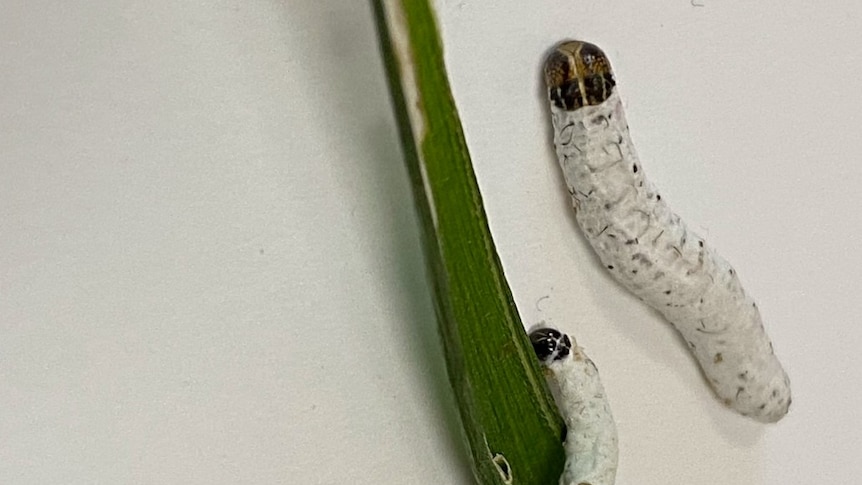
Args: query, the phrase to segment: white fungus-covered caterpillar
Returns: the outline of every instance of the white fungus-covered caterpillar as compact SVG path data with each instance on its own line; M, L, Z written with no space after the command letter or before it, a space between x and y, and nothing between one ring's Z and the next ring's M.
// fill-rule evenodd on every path
M545 371L557 405L566 425L566 436L564 446L566 454L565 467L559 481L559 485L613 485L618 465L618 440L616 426L596 367L574 340L554 328L539 328L530 332L530 341Z
M775 422L787 413L791 400L789 380L773 351L772 345L763 327L757 306L745 292L734 269L672 211L646 176L631 141L623 107L609 61L602 50L587 42L567 41L558 45L545 61L544 73L549 96L556 151L581 229L604 265L618 282L666 317L684 338L714 391L725 404L742 414L763 422Z

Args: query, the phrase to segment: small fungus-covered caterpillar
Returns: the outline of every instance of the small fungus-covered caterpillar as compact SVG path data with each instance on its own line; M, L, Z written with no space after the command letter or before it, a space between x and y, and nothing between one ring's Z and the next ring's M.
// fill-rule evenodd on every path
M616 426L596 367L577 344L565 334L551 328L539 328L530 332L530 338L537 356L545 370L558 407L566 425L566 436L564 446L566 454L565 466L559 485L614 485L618 463L618 440Z
M631 141L623 107L609 61L603 51L588 42L568 41L558 45L545 60L544 74L549 96L557 157L571 196L579 225L603 264L618 282L667 318L684 338L711 386L725 404L742 414L763 422L776 422L787 413L791 400L789 380L774 352L755 303L745 292L734 269L671 210L656 188L647 178Z

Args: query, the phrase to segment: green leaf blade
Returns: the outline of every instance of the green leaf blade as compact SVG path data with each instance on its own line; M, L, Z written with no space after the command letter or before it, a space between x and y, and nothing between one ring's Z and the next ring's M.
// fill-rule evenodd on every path
M506 458L513 484L547 485L557 483L565 460L561 443L563 427L522 325L493 242L458 114L449 86L435 19L427 0L377 1L373 3L406 162L423 228L426 257L429 263L449 376L459 407L462 423L470 448L478 484L505 484L492 458L499 453ZM393 31L400 28L406 35L399 38Z

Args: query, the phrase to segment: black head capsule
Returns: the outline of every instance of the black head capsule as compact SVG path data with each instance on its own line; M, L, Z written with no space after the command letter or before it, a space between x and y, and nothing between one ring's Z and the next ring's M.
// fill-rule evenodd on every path
M544 73L550 101L558 108L573 111L584 106L598 105L610 97L615 86L615 80L609 60L603 51L593 44L580 41L566 41L558 45L548 56L544 65Z
M544 363L561 360L569 355L571 347L571 341L567 335L562 333L555 329L549 328L540 328L531 332L529 336L535 352L540 361Z

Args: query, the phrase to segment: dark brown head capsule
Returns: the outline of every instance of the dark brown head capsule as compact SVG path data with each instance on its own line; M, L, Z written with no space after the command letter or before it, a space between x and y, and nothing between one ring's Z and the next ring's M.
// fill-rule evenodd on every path
M571 342L568 336L552 328L540 328L531 332L529 336L535 352L540 361L546 363L562 359L569 355L571 347Z
M572 111L584 106L598 105L610 97L615 86L615 81L609 60L603 51L593 44L579 41L567 41L558 45L545 61L544 72L550 100L559 108Z

